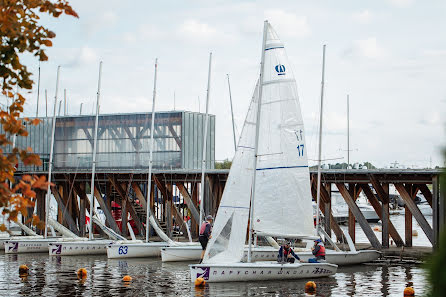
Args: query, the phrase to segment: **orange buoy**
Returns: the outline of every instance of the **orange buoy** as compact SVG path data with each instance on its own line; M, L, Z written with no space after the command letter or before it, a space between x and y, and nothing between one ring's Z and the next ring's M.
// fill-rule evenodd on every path
M404 290L404 295L405 297L408 296L415 296L415 292L413 288L411 287L406 287Z
M373 230L378 232L382 232L382 231L381 227L377 226L376 225L373 229Z
M305 292L308 293L315 293L316 291L316 286L315 282L311 281L308 281L305 285Z
M195 286L198 287L203 287L205 284L206 283L204 279L200 277L196 279L195 282Z
M77 273L77 277L80 279L85 279L87 276L87 270L85 268L81 268L79 269L78 269Z
M122 280L125 282L131 282L132 281L132 277L128 275L125 275Z
M23 264L24 265L20 265L19 268L19 274L20 276L24 276L28 274L29 270L28 266Z

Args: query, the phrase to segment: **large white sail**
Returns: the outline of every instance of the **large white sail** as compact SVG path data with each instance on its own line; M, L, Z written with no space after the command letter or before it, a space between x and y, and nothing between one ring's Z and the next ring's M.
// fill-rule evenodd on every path
M212 237L208 245L203 262L206 263L233 263L240 262L243 256L243 252L245 243L248 222L252 182L256 121L256 117L258 101L258 85L257 83L245 121L235 154L215 221L212 233Z
M314 238L314 230L311 191L303 121L297 91L296 83L283 44L268 23L267 30L264 63L264 71L261 84L262 92L261 108L260 114L258 152L256 174L253 227L255 234L292 238Z

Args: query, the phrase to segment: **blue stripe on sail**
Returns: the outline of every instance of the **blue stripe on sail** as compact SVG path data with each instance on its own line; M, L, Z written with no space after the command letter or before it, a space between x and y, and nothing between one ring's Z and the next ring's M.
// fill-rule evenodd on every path
M284 46L276 46L278 47L274 47L266 48L265 51L269 50L274 49L284 48Z
M218 207L230 208L234 208L245 209L249 209L249 207L245 207L233 206L227 206L221 205Z
M280 169L297 168L307 168L308 166L285 166L281 167L277 167L261 168L260 168L255 169L259 171L264 170L269 170Z

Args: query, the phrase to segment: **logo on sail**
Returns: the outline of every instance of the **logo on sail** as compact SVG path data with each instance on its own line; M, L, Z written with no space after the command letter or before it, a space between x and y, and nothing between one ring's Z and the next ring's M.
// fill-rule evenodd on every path
M285 75L286 73L286 69L284 65L279 64L275 66L275 69L279 76L280 75Z

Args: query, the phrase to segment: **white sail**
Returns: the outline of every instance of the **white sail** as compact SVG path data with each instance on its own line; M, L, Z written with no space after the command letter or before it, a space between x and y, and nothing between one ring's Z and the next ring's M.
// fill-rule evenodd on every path
M253 168L254 149L256 122L256 117L258 101L258 85L257 85L249 108L231 167L214 225L212 233L212 237L208 245L203 262L206 263L233 263L240 262L243 256L249 213Z
M290 238L314 238L314 233L311 191L303 121L297 91L296 83L283 45L272 27L268 23L267 30L264 64L264 71L261 84L262 90L259 130L258 155L257 160L253 228L255 233L259 235L267 235Z

